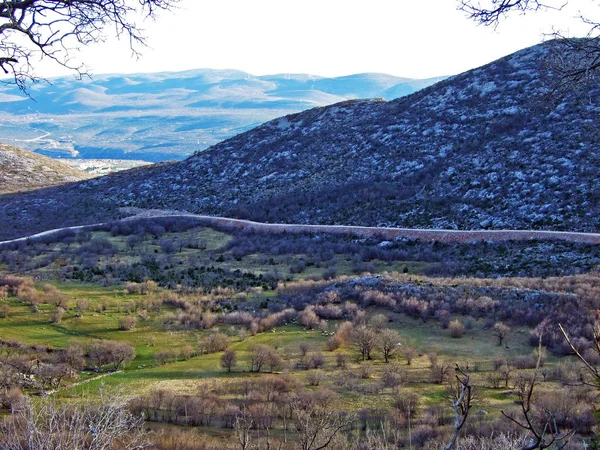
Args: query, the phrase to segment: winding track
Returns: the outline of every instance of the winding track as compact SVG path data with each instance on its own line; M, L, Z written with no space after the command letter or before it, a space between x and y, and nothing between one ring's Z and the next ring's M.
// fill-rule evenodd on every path
M550 240L589 244L600 244L600 233L592 233L561 231L522 230L463 230L421 229L335 225L313 225L270 223L263 223L240 219L156 210L150 210L121 220L127 221L145 218L194 218L201 224L222 226L259 232L276 233L319 233L340 234L361 237L376 236L385 239L403 238L445 242L460 242L467 243L483 241L511 241ZM68 227L50 230L24 237L0 242L0 246L17 243L50 235L67 230L80 231L103 225L105 224L96 224Z

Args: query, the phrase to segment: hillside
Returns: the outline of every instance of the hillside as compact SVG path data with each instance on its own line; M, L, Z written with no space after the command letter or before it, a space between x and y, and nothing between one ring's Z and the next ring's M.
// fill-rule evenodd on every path
M0 115L4 141L48 156L68 158L145 160L152 162L183 158L274 118L315 107L332 104L351 98L370 97L397 98L432 84L438 79L416 80L383 74L359 74L336 78L286 74L257 77L241 71L201 69L189 71L128 75L98 75L92 79L78 80L68 77L53 79L50 84L38 84L32 87L33 102L12 86L0 86Z
M597 231L600 218L597 174L600 170L599 138L596 125L600 119L599 90L590 88L584 101L569 97L547 100L549 74L543 61L553 42L517 52L490 64L443 81L411 95L390 102L370 100L349 101L277 119L217 145L182 162L129 171L38 194L0 199L0 214L14 225L12 230L2 230L5 238L62 224L118 217L120 207L164 208L233 216L271 222L370 225L466 229L538 229ZM70 210L69 218L61 213Z
M78 181L89 178L87 174L59 161L41 155L3 144L0 144L0 194L24 191L55 185Z

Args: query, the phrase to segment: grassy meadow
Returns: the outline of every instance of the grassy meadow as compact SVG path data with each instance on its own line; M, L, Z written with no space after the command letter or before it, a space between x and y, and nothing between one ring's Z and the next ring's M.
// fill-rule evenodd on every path
M330 448L352 448L386 429L385 441L422 448L442 448L453 429L453 402L464 370L473 391L470 420L461 433L475 440L489 435L520 436L527 434L501 412L519 416L525 386L534 379L536 396L535 411L560 411L561 426L572 431L571 449L594 436L595 389L588 387L569 388L575 380L589 377L557 331L562 322L588 356L600 281L596 275L563 273L556 276L472 276L473 265L455 260L456 266L471 268L464 276L449 276L439 267L444 255L469 255L473 247L441 247L431 243L386 243L348 238L241 236L232 231L190 226L179 230L153 229L147 223L128 233L118 229L100 230L1 251L0 300L0 367L5 375L3 405L10 409L9 389L17 389L20 395L44 393L64 405L91 403L111 394L123 399L134 414L143 414L159 448L185 448L168 440L202 441L203 448L240 448L236 440L242 420L250 420L254 448L266 448L277 443L294 449L302 439L298 411L334 411L329 420L351 418ZM119 342L132 351L120 361L98 359L97 348ZM387 363L383 351L384 335L394 339ZM228 371L223 359L234 354L235 362ZM168 274L158 280L144 276L153 273ZM492 267L487 259L477 267ZM362 332L370 342L360 342ZM443 271L443 278L430 271Z

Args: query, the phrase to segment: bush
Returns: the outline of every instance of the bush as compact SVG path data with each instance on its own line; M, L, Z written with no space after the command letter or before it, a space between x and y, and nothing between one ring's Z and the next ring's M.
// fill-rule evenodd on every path
M314 307L309 305L298 315L298 322L308 328L313 329L318 327L320 322L319 318L315 312Z
M163 350L165 351L160 351L155 353L154 358L157 365L163 365L169 362L176 362L177 360L178 354L176 351L172 350Z
M342 346L343 342L341 338L337 335L334 335L329 338L326 345L326 350L329 351L334 351Z
M536 368L537 364L537 358L533 355L527 355L519 356L515 358L511 361L512 365L517 369L521 370L528 369L532 369Z
M137 324L137 319L136 317L128 316L122 316L124 317L120 317L118 321L119 325L119 329L125 331L134 329Z
M408 380L408 374L406 369L396 364L391 364L386 366L383 370L382 375L382 381L384 386L389 388L396 389Z
M344 354L339 353L336 357L336 367L339 369L344 369L346 368L348 359L346 355Z
M90 304L89 300L85 299L80 299L76 301L76 307L78 312L84 312L89 310L90 308Z
M360 365L360 374L361 378L366 379L367 379L371 377L373 372L373 367L370 365L372 364L364 363Z
M320 370L313 370L315 371L310 371L307 375L307 381L310 386L319 386L320 383L324 377L324 372Z
M217 352L224 351L229 345L231 341L230 337L222 333L211 333L206 337L202 339L198 342L198 353L201 354L215 353Z
M322 368L325 364L325 357L319 352L318 352L310 355L310 356L307 363L307 369L318 369Z
M55 311L51 314L50 321L52 323L59 323L62 319L64 315L65 311L62 307L57 307Z
M461 338L465 335L466 331L466 329L464 325L457 319L452 321L451 321L448 326L448 327L450 331L450 335L454 338Z

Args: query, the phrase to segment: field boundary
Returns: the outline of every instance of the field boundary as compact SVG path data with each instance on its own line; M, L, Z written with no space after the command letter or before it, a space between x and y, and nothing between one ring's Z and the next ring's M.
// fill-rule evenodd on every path
M321 225L266 223L232 218L157 210L145 210L135 215L120 220L127 221L157 218L188 218L195 219L201 224L237 229L245 229L255 232L278 233L312 233L337 234L361 237L377 237L385 239L393 239L402 238L429 241L469 243L485 241L495 242L512 241L530 241L539 240L560 241L584 244L600 244L600 233L593 233L562 231L534 230L461 230L356 226L350 225ZM103 223L58 228L11 240L0 241L0 246L13 244L41 238L69 230L76 231L88 230L104 226L115 221Z

